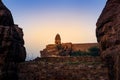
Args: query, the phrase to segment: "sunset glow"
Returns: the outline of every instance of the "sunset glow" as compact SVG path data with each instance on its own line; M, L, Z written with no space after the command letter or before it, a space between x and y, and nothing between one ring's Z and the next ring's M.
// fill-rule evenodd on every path
M11 11L13 15L15 23L19 25L19 27L23 28L24 33L25 45L28 54L28 58L39 56L40 54L39 52L48 44L52 44L54 43L54 39L56 34L59 33L61 37L63 44L64 42L81 43L88 43L97 42L95 34L96 24L96 22L105 4L106 0L3 0L3 1Z

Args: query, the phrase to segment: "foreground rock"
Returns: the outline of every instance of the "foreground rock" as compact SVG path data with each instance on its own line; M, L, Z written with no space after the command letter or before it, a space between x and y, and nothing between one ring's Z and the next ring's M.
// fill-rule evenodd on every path
M3 57L0 57L1 58L6 58L5 61L7 60L8 61L21 62L25 61L26 55L25 47L22 45L24 45L23 34L22 29L17 26L13 25L15 26L0 26L0 54L1 56L4 55ZM0 60L1 62L2 64L2 60ZM4 61L3 62L4 64Z
M24 45L23 34L22 29L18 27L18 26L14 24L11 12L9 11L2 2L1 0L0 1L0 80L16 80L18 79L17 74L17 63L25 61L26 55L26 51Z
M120 80L120 0L108 0L106 5L99 19L98 20L97 25L97 29L96 34L97 32L97 37L100 47L101 51L101 55L104 60L106 60L107 63L109 68L109 72L110 80Z

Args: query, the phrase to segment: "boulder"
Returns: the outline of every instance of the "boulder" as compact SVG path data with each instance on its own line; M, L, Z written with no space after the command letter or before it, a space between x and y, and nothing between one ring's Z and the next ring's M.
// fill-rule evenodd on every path
M20 28L16 25L14 23L12 15L8 8L6 8L4 4L3 5L2 0L0 0L0 80L15 80L19 79L17 77L17 73L18 69L17 68L17 64L21 62L24 62L26 57L26 51L24 46L23 33L22 29Z
M109 70L109 74L110 80L120 80L120 0L108 0L104 9L98 20L97 25L96 33L97 39L98 40L101 52L101 56L106 62L108 66Z
M8 80L9 78L13 80L16 80L16 76L14 76L18 74L16 73L17 69L17 63L25 61L26 55L26 51L24 45L23 34L22 29L17 26L11 26L13 27L7 26L0 26L0 63L1 69L0 67L1 72L2 72L0 76L4 77L1 79L0 80Z

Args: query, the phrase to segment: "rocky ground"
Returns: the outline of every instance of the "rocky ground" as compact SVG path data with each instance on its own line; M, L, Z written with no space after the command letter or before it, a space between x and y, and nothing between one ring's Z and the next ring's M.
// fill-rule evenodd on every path
M18 74L19 80L108 80L108 70L104 63L103 63L99 57L58 57L56 58L37 58L36 60L30 61L24 63L20 63L18 67L19 69Z

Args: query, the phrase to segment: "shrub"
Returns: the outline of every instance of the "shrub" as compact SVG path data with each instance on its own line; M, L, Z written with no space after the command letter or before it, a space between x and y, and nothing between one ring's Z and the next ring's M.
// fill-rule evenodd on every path
M94 56L99 56L100 49L96 46L89 48L88 51L89 55Z
M87 54L87 52L77 51L73 51L75 52L70 53L70 56L86 56Z
M75 51L71 53L70 52L70 56L95 56L93 57L98 56L99 56L99 51L100 51L98 47L96 46L90 48L89 47L88 52L84 51Z

